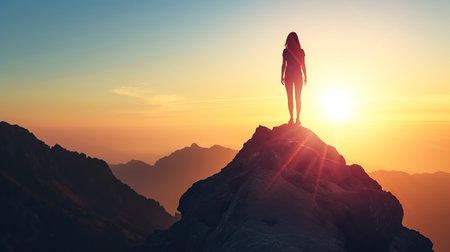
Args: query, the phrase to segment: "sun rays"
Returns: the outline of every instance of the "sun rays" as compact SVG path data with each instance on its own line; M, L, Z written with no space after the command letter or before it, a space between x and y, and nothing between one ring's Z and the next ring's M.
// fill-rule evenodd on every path
M314 178L313 192L312 203L315 203L316 199L317 192L320 184L320 179L321 179L327 157L329 146L322 142L323 148L320 153L313 147L307 145L311 138L313 134L312 132L308 132L308 133L301 142L299 142L297 146L287 158L278 171L274 175L273 177L265 188L264 192L265 191L269 190L271 187L288 167L291 166L304 165L299 163L304 160L298 156L306 149L310 150L316 154L315 158L305 163L307 167L299 168L304 171L302 173L302 181L309 176L310 172L314 170L314 166L318 167L317 168L317 172ZM295 158L298 163L293 163Z

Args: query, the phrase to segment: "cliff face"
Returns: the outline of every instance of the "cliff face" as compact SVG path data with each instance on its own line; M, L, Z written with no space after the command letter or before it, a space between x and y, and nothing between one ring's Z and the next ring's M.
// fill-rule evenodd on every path
M139 195L115 178L106 163L101 160L88 157L84 154L68 151L58 145L50 148L25 129L0 121L0 251L121 251L144 239L156 229L165 229L177 220L170 215L155 201Z
M435 243L433 247L435 251L444 252L450 251L450 241L449 237L450 229L450 173L443 172L414 174L409 174L398 171L375 171L368 174L373 178L382 186L384 190L392 192L401 202L405 213L403 220L403 224L409 227L419 230L423 234L430 238Z
M133 251L328 251L410 251L432 251L432 244L430 240L416 232L402 226L403 209L398 200L391 194L382 190L379 184L368 176L359 165L346 165L345 159L331 146L327 145L308 129L297 126L283 125L272 130L260 126L231 163L216 174L204 180L198 181L181 197L178 209L182 215L182 219L166 231L156 232L141 246L137 247Z

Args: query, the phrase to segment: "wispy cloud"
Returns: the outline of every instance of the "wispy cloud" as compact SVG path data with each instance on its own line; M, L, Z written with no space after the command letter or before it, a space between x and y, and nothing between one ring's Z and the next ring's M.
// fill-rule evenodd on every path
M189 104L209 103L232 102L247 101L268 100L272 100L279 99L283 96L252 97L242 97L226 98L204 99L190 99L182 97L176 95L164 94L160 94L141 86L123 86L112 90L113 93L134 97L144 100L147 104L151 105L164 106L170 105Z
M117 94L135 97L142 98L144 98L153 93L141 87L135 86L123 86L112 90L112 92Z
M129 96L138 98L145 101L149 105L161 106L168 105L185 100L185 98L174 95L163 94L159 94L146 88L139 86L123 86L112 90L112 92L121 95Z
M274 100L279 99L284 97L282 96L269 96L265 97L245 97L227 98L207 99L189 100L182 102L187 104L192 103L209 103L226 102L245 101L267 100Z

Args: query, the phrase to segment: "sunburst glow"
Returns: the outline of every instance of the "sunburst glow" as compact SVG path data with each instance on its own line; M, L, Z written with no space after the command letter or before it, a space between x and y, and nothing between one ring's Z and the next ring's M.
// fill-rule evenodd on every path
M321 100L324 113L328 119L335 121L339 121L344 120L349 118L353 109L354 103L353 99L347 91L339 89L332 89L334 90L329 90L324 93Z

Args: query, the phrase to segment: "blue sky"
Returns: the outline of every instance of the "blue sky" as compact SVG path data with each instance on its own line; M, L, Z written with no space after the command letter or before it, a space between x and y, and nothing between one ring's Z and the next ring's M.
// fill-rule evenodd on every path
M433 42L433 44L422 44L422 49L436 53L436 48L449 51L450 33L448 17L450 10L449 1L313 1L315 3L296 1L94 1L9 1L1 0L0 5L0 63L3 87L5 81L17 78L25 73L36 77L57 74L86 74L92 69L104 69L110 67L116 61L136 61L144 57L149 61L181 56L192 50L201 50L202 46L211 43L217 43L221 36L240 36L240 26L248 26L247 29L265 29L257 24L245 25L255 20L262 20L261 25L271 22L290 20L282 15L298 16L311 15L322 17L332 30L333 23L327 20L327 16L332 19L347 18L338 14L347 15L349 11L363 15L369 10L379 14L368 18L378 18L390 21L393 27L401 27L405 33L411 33L417 36L410 38L425 42ZM317 20L310 20L312 25Z

